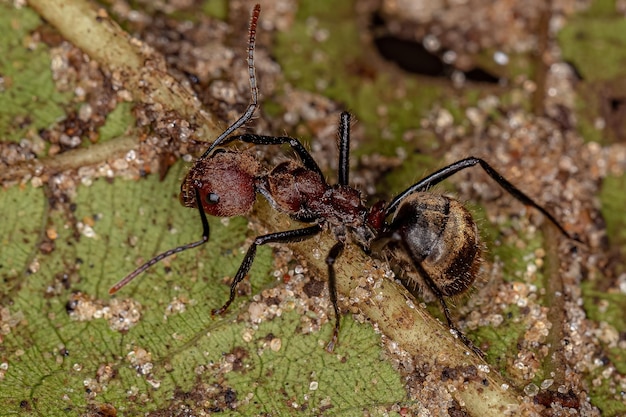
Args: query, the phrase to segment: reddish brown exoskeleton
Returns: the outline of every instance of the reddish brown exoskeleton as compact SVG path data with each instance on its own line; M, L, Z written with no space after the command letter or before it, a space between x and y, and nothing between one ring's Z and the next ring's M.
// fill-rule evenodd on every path
M329 184L315 161L298 139L250 134L228 136L252 116L257 106L258 95L253 58L256 25L259 12L258 4L251 19L248 59L252 99L246 112L218 138L194 164L181 185L180 201L185 207L198 208L203 226L202 240L163 252L141 266L111 288L110 293L114 293L150 266L171 255L203 244L208 241L210 232L206 214L222 217L245 215L252 209L258 193L267 199L273 208L309 226L293 230L282 231L256 237L247 252L231 284L229 298L223 306L213 310L213 315L225 312L235 298L237 286L249 272L259 245L303 241L328 229L337 241L326 256L329 294L335 313L335 326L327 350L332 351L337 343L340 324L340 312L338 307L334 264L348 243L356 243L368 254L373 244L379 242L387 258L412 267L439 301L449 326L465 344L477 353L482 354L454 325L444 297L460 294L473 284L479 269L481 246L476 225L469 212L457 201L449 197L428 192L430 188L459 171L478 165L505 190L523 203L540 211L567 237L567 232L551 214L503 177L484 160L470 157L448 165L411 186L388 203L381 201L370 207L366 206L361 192L349 186L350 113L342 112L339 124L339 163L337 184ZM242 142L255 145L289 145L298 157L278 164L268 173L264 173L259 162L247 154L223 147L233 142Z

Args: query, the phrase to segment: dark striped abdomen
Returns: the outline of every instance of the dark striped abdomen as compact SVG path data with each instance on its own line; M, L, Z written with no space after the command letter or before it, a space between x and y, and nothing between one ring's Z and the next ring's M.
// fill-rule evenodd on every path
M426 273L429 277L423 277L430 286L436 286L443 296L452 296L465 291L475 280L480 264L481 247L477 227L470 214L458 201L445 196L428 193L416 193L402 203L393 219L391 229L397 230L405 249L421 275Z

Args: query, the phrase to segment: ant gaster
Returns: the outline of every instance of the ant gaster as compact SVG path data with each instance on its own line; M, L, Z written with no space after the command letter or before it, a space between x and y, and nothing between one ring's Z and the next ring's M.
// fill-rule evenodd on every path
M335 312L335 324L332 337L326 348L330 353L337 343L340 324L334 265L347 243L356 243L368 254L373 245L382 246L386 256L406 266L411 265L439 301L450 329L469 347L482 356L481 351L455 327L444 297L462 293L474 282L480 265L481 245L476 225L470 213L461 203L449 197L428 192L430 188L463 169L478 165L505 190L524 204L534 207L549 219L566 236L570 236L552 215L502 176L481 158L470 157L456 162L441 169L409 187L388 203L381 201L368 208L360 192L349 186L350 113L341 113L339 125L339 160L337 185L328 185L318 165L298 139L250 134L228 136L251 118L258 104L258 96L253 57L256 29L260 6L255 5L249 29L248 64L252 98L246 112L217 139L195 162L181 185L180 202L187 207L198 208L203 227L201 240L163 252L139 267L110 289L112 295L145 270L166 257L206 243L209 238L209 226L206 214L221 217L244 215L250 211L258 193L267 199L273 208L300 222L312 224L308 227L278 232L256 237L247 252L231 284L229 299L222 307L212 310L212 314L223 314L235 299L237 285L246 277L253 262L258 246L270 243L299 242L329 229L336 241L327 255L329 296ZM220 147L233 142L242 142L255 145L289 145L300 160L288 160L277 165L267 174L262 173L260 164L250 155Z

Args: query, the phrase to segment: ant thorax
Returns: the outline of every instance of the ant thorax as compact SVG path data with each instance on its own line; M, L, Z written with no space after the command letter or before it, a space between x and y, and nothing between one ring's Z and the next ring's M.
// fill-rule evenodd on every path
M310 203L321 200L326 193L329 187L320 174L304 167L293 160L289 160L279 164L267 175L257 178L256 184L258 192L264 196L276 210L286 213L295 220L306 222L310 222L320 217Z
M294 219L309 222L313 219L322 219L332 225L355 226L364 222L365 215L367 211L362 199L361 193L352 187L337 185L331 186L324 180L320 174L305 167L293 160L289 160L279 164L267 175L257 180L258 191L268 200L275 209L288 214Z

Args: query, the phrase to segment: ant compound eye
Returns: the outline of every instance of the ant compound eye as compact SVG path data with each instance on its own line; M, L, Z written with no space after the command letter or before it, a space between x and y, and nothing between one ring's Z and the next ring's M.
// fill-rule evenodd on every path
M219 195L218 195L214 193L208 193L205 198L205 202L209 204L215 204L219 203L220 199Z

